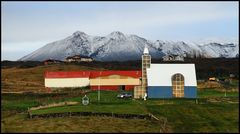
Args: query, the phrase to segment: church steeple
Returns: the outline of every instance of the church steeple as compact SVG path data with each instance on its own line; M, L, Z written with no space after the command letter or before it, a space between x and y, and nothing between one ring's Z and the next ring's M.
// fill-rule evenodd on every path
M143 53L144 55L148 55L149 53L149 51L146 45L145 45Z
M147 88L148 84L147 83L147 68L150 68L151 62L151 55L149 55L149 51L147 47L147 45L145 45L142 56L142 73L141 82L141 86L136 86L134 89L134 98L144 98L144 100L146 100Z
M143 98L147 92L147 68L150 68L151 62L151 56L149 55L149 51L146 45L145 46L142 57L142 80L141 87L142 85L141 93L141 97Z

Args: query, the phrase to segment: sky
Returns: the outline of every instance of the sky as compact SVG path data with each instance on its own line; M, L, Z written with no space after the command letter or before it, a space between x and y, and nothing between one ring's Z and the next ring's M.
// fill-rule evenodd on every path
M2 7L1 8L1 35L2 39L1 43L2 51L1 60L17 60L26 55L51 42L66 38L76 31L81 31L86 33L86 34L98 36L105 36L114 31L120 31L126 34L134 34L150 40L192 41L212 39L227 39L238 39L239 33L239 3L236 1L229 2L225 1L226 2L1 2Z

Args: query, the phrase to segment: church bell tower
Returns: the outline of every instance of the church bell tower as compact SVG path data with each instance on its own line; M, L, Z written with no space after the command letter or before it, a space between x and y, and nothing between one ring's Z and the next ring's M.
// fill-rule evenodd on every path
M151 55L149 55L149 51L147 47L146 48L146 44L145 46L142 57L142 84L141 82L142 90L142 95L144 96L146 92L147 94L147 68L150 68L151 62Z

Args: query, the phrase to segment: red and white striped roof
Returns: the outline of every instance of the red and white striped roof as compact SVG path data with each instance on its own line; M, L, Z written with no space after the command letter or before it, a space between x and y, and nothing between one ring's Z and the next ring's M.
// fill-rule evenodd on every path
M141 71L116 71L110 70L112 71L91 71L90 76L90 78L94 78L104 76L114 75L129 76L134 78L138 78L141 77L142 73Z
M60 71L62 72L45 72L45 78L89 78L90 74L90 72L88 71L78 71L64 72Z
M117 75L128 76L132 77L137 78L141 77L142 73L141 71L117 71L111 70L113 71L81 71L61 72L63 71L55 72L45 72L45 78L94 78L102 76Z

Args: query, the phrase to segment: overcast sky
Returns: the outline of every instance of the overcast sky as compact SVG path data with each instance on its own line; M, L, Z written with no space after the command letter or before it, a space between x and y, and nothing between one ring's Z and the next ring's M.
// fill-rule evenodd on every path
M2 2L1 12L2 20L1 24L2 26L2 43L2 60L16 60L51 42L65 38L77 30L85 32L86 34L93 35L105 36L113 31L120 31L126 34L135 34L150 40L180 40L184 41L206 39L227 39L238 38L239 32L239 12L238 14L239 7L238 2Z

